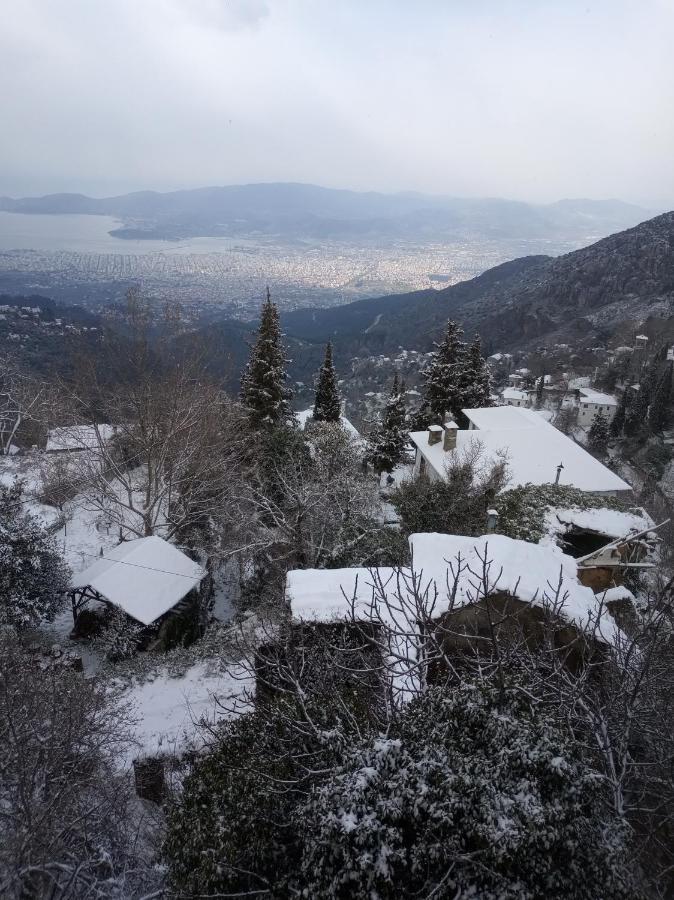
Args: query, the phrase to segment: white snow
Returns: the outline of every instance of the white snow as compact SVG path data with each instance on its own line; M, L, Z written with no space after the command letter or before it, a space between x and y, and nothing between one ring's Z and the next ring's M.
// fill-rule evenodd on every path
M313 416L313 408L309 408L295 413L295 417L301 429L305 428L308 422ZM361 436L355 427L345 416L340 416L340 422L343 428L354 438L360 438Z
M365 620L372 615L373 592L404 596L409 592L413 576L424 591L433 582L439 591L432 615L439 616L450 608L450 590L457 581L453 609L484 598L482 581L483 559L487 564L487 593L507 592L525 602L543 606L554 601L559 587L560 614L584 628L596 621L600 611L594 593L578 582L576 561L554 546L537 545L499 535L468 537L434 533L410 535L413 567L399 570L385 567L371 570L360 568L329 570L292 570L287 575L286 592L294 619L298 621L321 622L339 621L350 616L352 600L356 617ZM609 616L601 616L600 635L610 643L616 635L616 628ZM379 613L386 612L379 604Z
M46 452L78 451L85 450L96 450L101 444L111 439L115 432L115 428L111 425L105 424L92 424L88 425L77 425L54 428L48 432Z
M205 736L199 726L202 720L211 724L240 715L250 709L254 688L254 680L242 666L234 666L229 672L211 673L206 662L196 664L180 677L173 677L167 672L160 673L153 680L134 684L122 693L122 700L129 703L136 722L134 730L135 745L131 749L130 759L145 755L173 755L203 744Z
M482 465L499 460L499 453L506 452L509 472L508 488L530 484L546 484L555 482L558 464L563 464L559 480L561 485L569 485L588 492L619 492L632 490L630 485L534 412L518 409L534 426L458 430L456 450L445 452L442 441L429 446L427 431L410 433L410 438L429 464L440 477L444 477L450 454L458 454L474 448L477 442L483 449Z
M122 543L112 549L86 569L72 578L70 587L77 588L89 586L142 624L149 625L173 607L203 579L206 571L175 547L157 536L152 536Z
M640 532L655 525L653 521L643 509L640 513L621 511L603 508L595 509L575 509L553 509L548 511L547 518L550 530L557 533L566 531L572 528L590 531L613 538L627 536L630 531Z

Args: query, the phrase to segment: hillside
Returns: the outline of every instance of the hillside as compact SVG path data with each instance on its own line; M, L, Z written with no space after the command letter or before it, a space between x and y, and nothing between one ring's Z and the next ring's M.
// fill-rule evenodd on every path
M312 309L293 312L283 318L287 335L314 343L332 339L341 355L390 353L400 348L429 349L449 316L462 322L467 334L479 331L484 341L505 350L553 340L593 339L606 339L626 322L641 321L650 315L667 318L674 304L674 212L670 212L561 257L525 257L496 267L471 280L439 291L428 291L364 300L328 310Z
M15 199L0 196L0 210L11 212L60 214L71 213L112 216L123 220L123 226L111 232L118 237L183 239L198 236L227 236L264 235L298 239L383 240L452 240L545 239L584 243L636 223L650 214L647 210L619 201L564 200L546 206L493 198L462 198L406 193L389 194L330 189L308 184L273 183L212 187L163 193L144 191L100 199L69 193Z

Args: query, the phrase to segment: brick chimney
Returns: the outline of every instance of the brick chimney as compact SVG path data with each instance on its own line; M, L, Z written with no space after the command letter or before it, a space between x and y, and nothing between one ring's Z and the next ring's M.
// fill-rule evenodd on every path
M458 426L454 421L445 423L444 430L443 450L448 451L456 449Z
M439 443L442 438L443 432L442 426L438 425L432 425L428 427L428 444L433 445Z

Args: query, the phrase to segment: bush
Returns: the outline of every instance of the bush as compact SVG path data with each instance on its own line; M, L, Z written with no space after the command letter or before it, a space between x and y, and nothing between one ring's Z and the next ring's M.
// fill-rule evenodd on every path
M484 467L481 461L481 448L477 440L474 447L447 468L446 478L434 481L422 476L413 481L404 481L391 495L391 502L400 516L402 529L405 535L421 532L435 532L479 536L485 533L487 511L494 503L497 495L507 482L507 468L504 460Z
M43 619L51 621L63 606L69 582L69 572L52 539L38 520L25 511L24 499L20 485L9 488L0 486L0 624L12 626L19 629L37 625Z
M411 706L395 732L351 753L342 767L315 790L296 821L303 834L303 897L376 898L380 900L418 896L449 900L460 896L520 900L524 898L632 898L637 896L628 870L623 831L608 814L604 786L597 773L584 762L571 735L530 702L526 694L515 689L505 691L483 684L463 684L452 693L433 689Z

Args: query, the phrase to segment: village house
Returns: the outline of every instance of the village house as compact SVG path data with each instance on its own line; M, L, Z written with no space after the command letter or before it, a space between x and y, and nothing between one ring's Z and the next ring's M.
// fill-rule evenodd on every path
M115 433L115 427L108 424L85 424L59 427L49 430L47 437L46 452L51 453L75 453L83 451L96 451L104 444L111 440Z
M611 495L625 495L632 490L630 485L593 457L578 444L548 423L542 415L529 409L504 406L463 411L469 422L468 429L461 429L453 422L447 422L444 426L434 425L425 431L410 433L410 439L415 448L414 475L424 474L432 480L446 477L447 464L464 452L475 447L477 441L483 453L482 464L488 464L506 456L509 476L508 487L557 483L571 486L583 491Z
M619 401L614 396L596 391L588 387L579 389L578 412L578 425L584 428L590 428L600 412L610 423L615 415Z
M621 632L600 595L580 582L577 561L554 546L535 544L495 534L472 537L433 533L410 536L411 568L351 568L332 570L291 570L286 577L286 596L294 628L310 627L330 634L339 623L357 630L364 626L390 633L385 639L374 639L386 657L388 645L392 652L386 664L395 694L403 696L418 673L417 654L431 628L449 654L475 649L477 641L488 640L494 617L516 639L523 636L528 642L542 640L546 628L553 627L555 646L574 658L572 665L579 665L590 644L578 640L581 634L591 635L595 642L609 646L621 639Z

